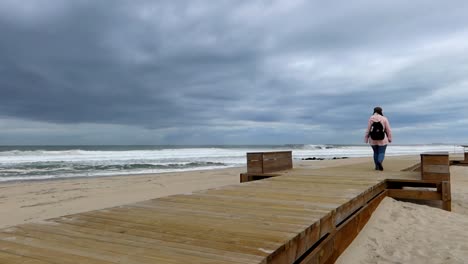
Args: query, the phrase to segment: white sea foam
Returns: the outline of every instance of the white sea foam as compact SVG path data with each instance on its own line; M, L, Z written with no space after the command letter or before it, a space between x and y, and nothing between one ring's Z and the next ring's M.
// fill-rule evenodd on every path
M284 146L252 146L234 147L230 146L206 147L169 147L133 146L128 148L122 147L101 147L93 146L85 148L63 147L31 147L26 149L10 147L0 147L0 181L59 178L66 177L77 177L168 172L207 169L213 169L237 166L246 166L246 152L293 150L293 159L311 158L356 157L364 157L373 155L370 147L366 145L286 145ZM387 149L387 155L412 155L430 151L447 151L453 153L463 153L463 147L452 145L408 145L404 146L390 145Z

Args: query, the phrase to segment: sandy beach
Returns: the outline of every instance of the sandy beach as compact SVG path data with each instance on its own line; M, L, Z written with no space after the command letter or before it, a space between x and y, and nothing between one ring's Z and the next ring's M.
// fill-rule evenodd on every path
M198 171L144 175L68 179L62 180L34 181L6 183L0 185L0 228L26 223L35 222L64 215L117 206L169 195L185 193L228 185L239 184L239 173L245 171L244 166L219 170ZM451 166L452 186L452 213L423 205L399 202L387 197L381 204L357 238L338 260L337 263L463 263L468 257L468 244L465 239L468 235L468 167ZM294 167L330 168L345 165L352 165L368 162L370 158L353 158L348 159L313 161L294 161Z
M58 180L32 181L0 184L0 213L2 217L0 221L0 228L25 223L34 222L60 216L132 203L169 195L185 193L238 183L240 172L244 171L244 168L231 168L227 169L183 172L179 173L167 173L148 175L113 176L103 177L79 178Z

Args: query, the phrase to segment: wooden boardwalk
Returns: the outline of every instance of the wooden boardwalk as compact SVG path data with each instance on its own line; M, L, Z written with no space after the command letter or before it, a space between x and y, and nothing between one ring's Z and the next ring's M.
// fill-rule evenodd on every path
M295 168L278 177L202 191L188 195L176 195L112 208L65 216L34 224L26 224L0 230L0 263L11 264L20 263L37 264L54 263L58 264L145 263L214 263L218 264L251 263L301 263L304 254L311 251L318 242L322 241L352 214L386 189L384 182L386 178L416 179L418 172L400 172L405 167L413 165L415 161L407 161L393 167L390 163L384 173L373 171L362 165L312 170L308 168Z

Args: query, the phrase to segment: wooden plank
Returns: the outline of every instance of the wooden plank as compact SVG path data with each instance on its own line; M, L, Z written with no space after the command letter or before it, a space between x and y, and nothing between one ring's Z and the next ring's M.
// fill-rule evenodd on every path
M305 176L292 176L287 176L277 177L269 179L265 182L289 182L298 184L307 184L307 183L312 185L317 184L340 185L345 184L361 186L372 186L380 182L384 181L384 179L373 179L368 177L364 178L352 177L347 176L345 179L336 177L325 177L321 178L311 175L309 177Z
M354 214L353 217L349 218L324 240L311 251L300 258L298 262L300 264L333 264L339 256L349 245L365 225L373 212L377 207L386 195L386 192L384 191Z
M280 214L267 210L258 210L258 207L247 207L241 208L239 207L225 206L221 204L215 205L203 203L198 204L196 203L182 203L174 202L158 201L158 204L153 204L139 203L132 206L146 207L163 208L167 206L172 206L181 211L188 210L196 210L202 213L208 212L212 213L215 211L220 214L230 215L233 218L238 218L249 217L261 220L266 219L280 223L299 224L308 223L316 221L328 213L328 211L316 211L312 214L309 212L300 214L298 213L293 214L289 213ZM216 199L216 195L211 198Z
M352 189L346 186L334 186L334 188L329 187L327 192L325 186L318 186L312 187L308 189L299 190L295 190L291 188L280 188L282 187L275 188L271 187L271 188L254 187L246 185L245 188L232 188L214 189L208 190L203 193L212 194L222 194L241 195L245 197L254 197L260 195L265 195L272 199L278 200L278 198L284 199L288 196L294 197L296 199L302 199L307 200L309 196L317 198L325 198L330 197L330 199L334 197L339 198L339 196L349 196L352 192L354 194L359 194L360 190ZM372 186L367 186L361 190L364 191ZM343 191L351 193L345 194L343 195ZM314 195L315 192L319 195Z
M320 221L320 233L319 237L322 238L328 234L333 232L336 228L335 221L336 223L336 213L334 210L332 213L327 216L322 218Z
M244 206L235 207L231 206L227 207L221 201L217 204L208 202L202 205L195 203L185 203L185 201L174 201L174 206L181 206L182 203L185 206L193 206L197 209L201 207L209 207L221 210L225 210L225 212L233 213L257 215L264 217L270 216L270 217L275 219L275 221L297 222L302 223L312 223L328 215L332 209L299 209L286 210L279 208L269 208L267 209L256 206L251 206L249 203ZM172 203L170 200L168 203ZM280 218L281 220L276 219Z
M421 176L423 180L432 180L437 181L450 180L450 171L449 169L450 163L449 159L448 154L427 156L428 155L421 154Z
M251 174L256 174L269 173L282 170L292 169L292 151L283 151L281 152L267 152L251 153L247 153L247 172Z
M450 173L449 166L448 164L440 165L436 165L424 164L423 169L424 173L431 173L446 174Z
M379 194L384 191L385 191L387 184L384 182L382 182L378 184L369 189L365 192L364 193L363 198L365 203L367 203L374 198Z
M359 186L355 185L327 185L319 184L310 186L306 185L298 186L296 189L293 184L293 186L288 186L288 184L281 185L261 186L246 186L246 188L240 189L230 189L222 190L226 193L239 192L245 193L247 195L253 195L256 193L269 193L273 192L277 193L276 197L279 197L283 195L295 195L300 197L304 195L307 196L332 197L340 198L352 198L361 193L371 189L373 185L363 185Z
M447 211L451 211L451 201L443 201L442 204L442 209Z
M248 181L256 181L265 179L277 176L281 176L277 174L264 175L266 174L262 174L260 175L249 175Z
M441 183L442 199L442 209L449 211L451 211L451 189L450 182L448 181L444 181Z
M423 180L432 181L450 181L450 174L446 174L432 173L424 173L423 178Z
M284 248L280 248L271 253L266 259L266 263L292 263L296 260L302 255L319 240L318 228L307 229L307 232L298 235L292 239L286 244Z
M166 241L168 239L179 242L189 244L193 242L198 242L206 247L211 247L216 248L221 247L240 253L252 254L262 256L268 256L271 250L282 246L283 243L277 243L266 240L243 236L242 234L221 232L214 230L208 234L202 230L194 229L158 228L148 225L108 219L103 219L83 216L79 219L65 218L55 221L62 223L88 228L92 228L112 232L128 234L148 238L154 238Z
M313 230L319 230L316 228L310 228L308 231L311 233L299 234L294 238L290 240L286 240L282 243L278 243L272 247L270 247L263 245L257 245L256 249L267 255L268 257L273 259L277 257L291 256L295 256L301 252L301 249L297 248L299 244L308 245L314 243L311 241L317 241L317 233ZM105 228L109 227L112 228L117 224L108 222L102 226ZM232 234L231 236L237 241L239 238L238 234ZM241 245L245 245L245 241L241 241ZM301 243L295 239L300 239ZM128 224L123 222L120 224ZM306 243L309 239L310 242ZM263 242L267 243L267 240Z
M292 257L290 258L295 258L299 253L303 252L308 248L307 245L309 246L314 243L318 240L318 234L316 230L319 230L316 228L310 228L305 230L305 232L297 232L295 237L291 237L290 245L283 249L290 253L284 253L287 255ZM141 215L137 215L137 218L144 222ZM241 230L245 230L245 227L241 227L235 226ZM99 217L105 217L110 213L106 213L106 215L99 215ZM264 238L269 241L270 241L274 238ZM125 221L135 221L131 220L125 219ZM158 221L162 217L157 217ZM228 228L230 223L226 223ZM294 245L295 249L291 249ZM82 216L82 214L79 215ZM261 232L264 233L264 231ZM286 241L288 240L283 240Z
M305 222L301 225L297 224L288 224L275 222L268 219L249 218L231 217L224 215L205 213L206 214L201 214L194 211L184 211L182 212L174 210L169 207L164 208L164 211L152 210L148 208L128 207L121 207L102 213L103 217L115 217L118 219L122 219L121 214L125 217L129 214L133 217L143 220L156 220L159 222L169 221L173 224L186 221L187 218L192 218L195 220L190 224L200 224L212 226L216 226L220 224L225 225L233 225L237 228L243 228L252 227L261 232L289 232L294 233L299 232L308 226ZM100 212L96 212L93 216L98 214Z
M441 183L427 180L408 180L402 179L404 180L394 179L388 179L386 180L387 188L391 189L395 189L399 188L400 189L403 187L420 187L435 188Z
M448 154L444 155L429 155L421 154L422 158L422 162L423 160L424 164L437 165L448 165L449 161Z
M408 199L427 200L440 200L442 199L441 195L442 194L435 191L415 190L402 189L388 189L387 192L388 192L388 196L393 198L400 199Z
M78 257L94 257L97 261L92 263L100 263L99 261L106 263L119 263L119 259L125 259L125 262L130 264L151 263L155 261L166 261L169 263L177 263L169 258L153 257L149 253L142 249L138 250L142 257L133 253L131 248L127 246L123 247L124 249L114 244L97 243L91 240L76 240L67 238L62 236L57 239L57 235L46 233L48 234L32 232L27 233L15 232L14 236L15 240L15 243L21 244L21 246L30 246L42 250L49 250L53 249L62 254L72 254ZM0 233L0 239L11 235L3 233ZM120 249L122 253L115 252L111 249ZM89 263L77 261L73 263Z
M240 176L240 181L241 183L250 181L250 178L248 173L241 173Z
M377 180L366 178L368 179L361 179L353 177L344 178L325 177L321 178L321 177L312 176L308 177L304 176L291 176L287 176L277 177L269 179L261 183L253 183L250 185L257 185L266 186L276 184L289 184L297 186L299 188L305 184L309 185L308 188L321 185L325 186L330 185L337 185L368 186L372 186L384 180Z
M250 173L263 173L263 155L260 153L247 153L247 172Z
M105 223L62 218L55 221L61 224L56 229L62 228L67 231L74 230L85 233L90 233L98 235L102 234L102 238L111 240L115 239L115 236L122 235L127 239L133 241L136 239L145 241L146 240L156 240L169 245L173 243L180 244L196 248L198 247L219 250L220 252L227 251L240 254L264 257L268 256L268 252L259 249L265 243L253 245L245 243L245 244L227 241L215 241L208 238L181 236L177 234L173 234L166 232L163 230L149 230L137 225L126 225L122 226L118 224L114 225L110 225Z
M61 248L61 246L53 249L49 248L46 249L33 246L26 244L17 243L14 237L10 239L0 239L0 251L20 256L27 256L25 257L36 259L40 261L47 262L55 264L74 264L78 263L89 264L105 264L118 263L116 262L111 262L101 259L92 258L70 253L66 253L59 251Z
M278 155L268 157L265 153L263 164L263 172L266 173L282 170L292 169L292 157L290 156L286 157L276 156Z
M50 262L48 262L31 258L17 255L6 252L0 250L0 263L9 264L50 264Z
M441 183L442 195L442 199L443 201L447 201L451 200L451 186L449 181L444 181L442 182Z
M252 221L256 221L264 223L279 224L285 224L293 226L302 226L306 223L309 223L312 218L303 216L299 217L290 216L274 215L267 211L257 210L252 210L248 208L224 208L220 206L207 206L203 205L195 206L191 204L172 203L160 202L161 203L147 204L134 204L124 207L132 210L140 209L147 210L171 211L166 215L171 215L186 214L195 217L199 215L209 215L213 217L227 218Z
M258 210L268 211L272 213L298 215L302 215L314 212L323 213L327 213L341 204L336 201L332 202L319 201L312 196L309 200L307 196L301 197L292 194L290 198L283 196L282 199L278 199L272 194L265 197L256 195L251 193L247 194L238 191L226 192L222 191L210 190L203 194L195 195L192 197L174 196L159 198L163 201L178 202L183 203L216 205L225 206L228 202L230 207L245 208L254 208ZM220 200L213 200L211 195L227 197L226 199ZM272 196L276 198L273 199L269 198Z
M338 225L353 213L365 204L365 202L363 196L359 196L342 205L336 210L336 215L335 224Z
M164 197L161 201L186 204L197 206L201 205L208 206L217 206L226 208L226 210L234 208L246 210L255 210L258 212L265 212L271 215L279 215L304 218L308 216L314 217L323 216L327 214L337 206L333 205L325 205L321 203L319 204L314 202L306 203L302 201L293 200L291 201L286 201L282 200L275 203L275 202L269 199L231 196L232 200L227 208L225 200L220 200L210 199L209 195L199 195L197 200L191 199L184 199L184 197Z
M307 255L305 259L301 259L299 263L300 264L324 264L331 256L332 258L335 242L335 237L332 233L332 235L328 236L325 240L321 242L319 246L314 249L311 253Z
M87 239L100 242L113 243L120 245L125 245L129 244L138 247L152 249L161 249L167 251L182 250L186 250L199 252L203 252L207 254L220 255L226 259L231 261L243 263L250 262L260 262L263 258L263 257L250 254L237 253L229 249L232 248L218 248L204 247L203 243L197 244L190 244L173 242L159 239L142 237L133 235L126 233L111 232L95 229L64 224L58 225L43 225L31 224L22 226L16 227L14 231L20 229L24 232L30 234L33 232L42 232L44 235L51 234L59 235L76 240L80 240Z
M324 263L334 263L338 257L342 254L364 227L367 223L373 213L383 199L387 196L386 191L384 191L363 207L351 218L341 225L337 229L335 237L335 241L332 256Z
M22 243L45 249L54 248L63 252L81 255L118 263L121 259L125 259L125 263L154 263L155 261L177 263L189 259L194 262L199 263L223 263L228 264L237 263L241 263L239 260L220 255L199 251L178 248L162 247L150 247L128 241L124 245L115 241L108 241L98 240L81 237L82 238L71 237L68 235L45 232L39 228L32 229L28 228L18 229L12 234L0 232L0 238L15 236L15 242Z
M236 224L235 226L218 222L212 221L205 223L192 218L186 218L175 221L177 219L162 219L154 220L150 218L133 218L130 216L126 217L118 214L96 212L92 214L81 214L70 220L81 220L101 223L105 223L109 222L113 224L117 224L123 226L136 226L150 230L162 231L183 236L190 236L196 238L200 237L217 241L232 241L232 239L246 241L255 241L259 242L266 241L273 245L277 245L294 234L293 232L288 232L259 230L257 225L249 224ZM266 247L268 243L264 243Z

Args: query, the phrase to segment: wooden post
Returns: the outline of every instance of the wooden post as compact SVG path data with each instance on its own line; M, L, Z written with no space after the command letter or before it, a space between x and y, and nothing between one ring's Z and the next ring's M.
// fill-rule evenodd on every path
M442 184L441 188L442 194L442 209L449 211L451 211L451 192L450 181L443 181Z
M251 181L251 180L248 174L246 173L241 173L240 176L240 183Z
M421 176L422 180L437 182L439 186L436 191L441 195L442 204L442 209L449 211L451 211L450 169L450 165L449 156L448 152L433 152L431 153L425 153L421 154Z

